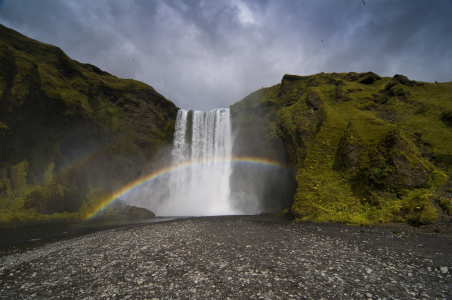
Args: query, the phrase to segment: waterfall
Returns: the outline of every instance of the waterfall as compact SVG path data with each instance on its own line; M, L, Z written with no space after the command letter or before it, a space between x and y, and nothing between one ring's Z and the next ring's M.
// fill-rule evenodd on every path
M230 176L232 172L231 156L233 143L231 135L230 113L228 109L223 108L205 112L179 109L177 117L172 153L172 165L187 165L172 172L169 182L169 198L161 208L157 211L158 215L179 216L224 215L239 213L232 208L230 201Z

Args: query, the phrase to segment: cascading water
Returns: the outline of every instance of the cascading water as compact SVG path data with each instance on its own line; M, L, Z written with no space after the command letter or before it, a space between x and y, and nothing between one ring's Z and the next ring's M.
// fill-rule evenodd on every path
M177 116L172 154L172 165L180 165L187 164L187 167L182 168L172 174L169 180L170 189L168 200L156 210L157 215L176 216L227 215L240 213L233 209L230 199L230 177L232 170L231 158L232 154L232 143L230 117L229 109L217 109L205 112L179 109Z
M206 112L179 109L177 116L172 151L165 151L164 146L145 170L153 170L146 176L146 180L139 188L131 190L121 197L130 205L148 208L158 216L198 216L256 214L263 211L273 211L290 206L296 187L290 183L292 179L286 169L279 167L284 164L284 147L279 139L273 139L273 145L269 145L265 132L241 125L239 115L233 120L234 126L231 130L230 109L217 109ZM267 153L266 147L271 148Z

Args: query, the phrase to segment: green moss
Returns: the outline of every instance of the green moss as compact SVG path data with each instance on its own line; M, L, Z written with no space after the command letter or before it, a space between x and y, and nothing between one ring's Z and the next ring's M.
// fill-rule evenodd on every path
M452 216L452 199L448 199L448 198L441 197L439 200L439 204L442 209L447 213Z
M60 213L55 213L50 215L46 215L36 212L35 208L31 209L25 210L16 210L0 211L0 222L22 222L40 220L60 220L79 219L83 216L79 213L70 213L66 212Z
M23 161L23 162L17 164L12 167L11 170L12 175L13 179L14 188L17 192L20 195L24 194L28 189L27 181L27 177L29 170L29 165L27 161Z
M41 219L39 214L37 213L33 210L9 210L11 211L4 212L0 212L0 222L23 222L33 220L37 220Z
M48 184L53 181L53 171L55 167L55 163L53 162L49 164L45 172L44 173L43 178L44 176L44 183L47 184Z
M3 210L8 210L11 205L13 204L13 200L15 195L15 191L14 191L12 182L7 178L3 178L5 179L0 179L0 211Z
M430 175L429 182L429 186L432 187L439 187L447 183L448 178L447 174L445 172L438 169L435 169Z
M426 190L418 190L416 191L408 191L408 196L402 197L402 208L406 215L405 217L408 222L416 224L428 224L434 222L438 217L438 213L432 203L434 195L430 193Z
M6 130L4 131L9 130L9 128L5 123L1 122L0 123L0 130Z

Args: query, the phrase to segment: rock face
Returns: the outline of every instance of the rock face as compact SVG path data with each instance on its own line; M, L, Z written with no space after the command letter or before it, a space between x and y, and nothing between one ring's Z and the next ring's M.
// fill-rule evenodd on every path
M281 166L285 166L284 147L281 140L277 135L274 120L279 108L272 98L268 97L269 89L262 89L253 93L231 107L231 116L232 132L234 139L233 156L238 157L254 159L265 162L269 161ZM275 211L291 207L295 187L294 175L291 170L264 164L255 165L251 167L247 164L234 164L231 179L231 198L239 208L247 214L247 206L259 202L261 211Z
M23 220L28 218L81 216L90 211L98 199L139 176L150 160L156 156L162 147L172 142L177 108L173 103L142 82L120 79L92 65L80 63L69 58L59 48L30 39L12 30L0 25L0 220Z
M287 168L294 170L294 181L296 188L290 210L297 220L309 220L367 224L391 221L407 221L419 224L428 224L435 221L442 212L438 203L445 203L452 198L451 180L452 162L452 132L451 127L452 95L452 83L433 84L417 82L402 75L396 75L392 78L381 77L371 72L361 73L346 73L318 74L310 76L284 75L281 84L257 91L231 107L243 113L245 106L255 111L247 116L248 124L257 124L258 130L265 129L259 141L251 142L258 148L271 144L275 141L282 141Z
M145 208L138 207L134 206L129 206L126 208L125 215L128 218L140 219L147 218L154 218L155 216L155 214L147 209Z
M141 219L154 218L155 214L151 211L145 208L127 205L125 201L118 199L116 199L96 215L97 217L104 218L122 218L137 219Z

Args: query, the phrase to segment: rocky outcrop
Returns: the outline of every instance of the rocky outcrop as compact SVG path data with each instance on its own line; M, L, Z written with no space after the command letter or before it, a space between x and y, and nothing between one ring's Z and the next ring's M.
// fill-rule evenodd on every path
M360 82L358 83L365 84L372 84L376 81L381 79L381 77L374 73L371 72L367 72L369 73L361 74L360 77L364 77L358 81Z
M138 207L134 206L128 206L125 210L125 216L128 218L139 219L150 218L154 218L155 216L155 214L147 209L145 208Z
M59 48L30 39L12 30L0 25L0 216L0 220L19 220L47 215L80 217L100 199L124 184L140 176L142 171L159 152L162 147L172 143L177 107L149 86L139 81L120 79L92 65L80 63L71 59Z
M102 210L96 214L96 217L101 218L118 218L139 219L143 219L154 218L155 214L151 211L145 208L133 206L128 205L126 202L120 199L116 199Z
M417 82L413 80L409 80L406 76L397 74L393 77L393 81L397 83L398 83L412 87L416 85L419 86L421 86L425 84L421 82Z
M381 158L380 162L384 161L381 165L373 164L374 171L385 168L393 171L386 174L380 173L380 179L384 178L384 186L395 188L402 188L406 187L413 188L420 187L418 188L427 187L430 175L433 169L429 163L421 158L418 154L418 150L410 145L409 141L398 129L392 132L389 132L381 141L378 149Z
M314 92L309 92L311 93L308 93L306 101L307 106L311 108L315 111L319 109L322 103L322 101L318 94Z

